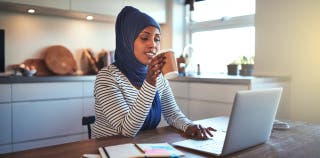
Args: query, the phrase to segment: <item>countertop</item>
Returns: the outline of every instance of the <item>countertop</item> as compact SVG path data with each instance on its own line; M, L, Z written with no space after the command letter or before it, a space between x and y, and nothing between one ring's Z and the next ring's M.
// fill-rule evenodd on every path
M255 83L262 82L271 82L275 81L279 82L284 81L288 81L290 77L275 77L241 76L233 76L220 74L216 75L217 74L212 74L210 75L195 75L191 76L179 77L172 79L168 80L174 82L191 82L212 83L233 84L249 84L255 82ZM0 84L21 83L28 83L49 82L71 82L94 81L96 77L95 75L90 75L86 76L34 76L30 77L20 76L1 76L0 79Z
M215 74L206 74L202 75L193 75L184 77L180 77L172 79L169 80L175 82L193 82L208 83L212 83L231 84L243 84L245 85L253 83L272 82L283 82L288 81L291 79L289 77L283 76L242 76L238 75L234 76L233 75Z
M95 75L88 75L86 76L34 76L30 77L22 76L1 76L0 79L0 84L11 83L29 83L48 82L73 82L90 81L94 81L96 77Z

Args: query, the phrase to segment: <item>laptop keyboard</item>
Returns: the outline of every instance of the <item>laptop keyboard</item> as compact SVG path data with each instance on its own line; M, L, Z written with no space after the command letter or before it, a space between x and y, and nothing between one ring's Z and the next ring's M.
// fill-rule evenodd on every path
M196 146L199 148L203 148L205 150L220 149L223 147L223 143L221 142L219 142L214 139L211 139L211 138L207 140L203 140L205 141L201 143L198 143L200 144ZM200 141L195 141L198 142Z
M218 153L218 154L222 152L222 149L224 144L225 134L227 133L223 132L215 132L213 137L206 140L199 140L189 139L182 141L174 143L172 144L176 145L193 149L203 151L210 153Z

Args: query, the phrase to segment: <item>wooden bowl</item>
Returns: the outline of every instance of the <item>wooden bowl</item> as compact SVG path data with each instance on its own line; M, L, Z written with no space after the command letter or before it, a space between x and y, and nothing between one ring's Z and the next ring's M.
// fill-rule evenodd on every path
M51 46L46 49L44 55L44 59L47 66L50 70L56 74L61 75L70 75L75 73L77 69L77 65L75 60L71 52L65 47L61 45L53 45L55 46Z

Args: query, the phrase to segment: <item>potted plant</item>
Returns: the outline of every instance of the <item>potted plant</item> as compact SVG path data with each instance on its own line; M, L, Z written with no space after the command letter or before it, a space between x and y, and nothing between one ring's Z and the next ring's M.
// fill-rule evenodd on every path
M241 66L240 75L243 76L252 76L254 69L254 56L249 57L243 56L241 59Z
M237 60L236 60L231 63L227 65L228 75L238 75L238 66L239 64Z

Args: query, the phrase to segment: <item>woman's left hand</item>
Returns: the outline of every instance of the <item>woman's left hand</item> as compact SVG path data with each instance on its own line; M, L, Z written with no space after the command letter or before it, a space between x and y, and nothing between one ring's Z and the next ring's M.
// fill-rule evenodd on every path
M210 138L207 136L213 137L212 131L214 132L217 130L211 127L204 128L204 126L203 128L200 124L196 124L194 125L190 125L185 132L185 133L187 136L188 137L198 139L202 139L204 140Z
M157 55L153 58L148 66L148 69L146 77L146 81L150 84L154 86L156 85L156 81L158 76L160 75L161 71L161 70L163 67L164 66L166 57L165 58L164 53Z

